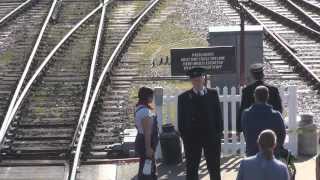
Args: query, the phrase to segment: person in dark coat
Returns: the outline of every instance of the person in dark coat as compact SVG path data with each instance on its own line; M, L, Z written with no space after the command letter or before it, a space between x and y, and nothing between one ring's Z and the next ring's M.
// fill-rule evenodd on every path
M255 88L261 85L266 86L269 90L269 95L268 104L272 106L273 108L274 109L278 111L282 114L283 110L282 103L279 93L278 88L268 84L264 82L263 64L257 63L258 64L253 64L250 68L251 74L253 78L256 81L242 89L242 92L241 103L236 123L237 131L238 133L242 132L241 120L242 112L246 109L250 107L255 101L253 96Z
M188 72L193 86L194 87L178 96L178 129L183 140L186 160L186 180L199 180L198 171L202 153L204 149L204 155L206 159L208 172L209 172L211 180L221 180L220 169L221 141L223 126L222 114L221 113L219 97L217 91L213 89L205 87L206 78L205 75L205 70L201 68L194 68Z
M255 90L254 97L255 95L255 103L249 108L244 111L242 115L242 123L243 131L246 143L246 156L252 156L259 152L259 149L257 144L257 140L260 133L264 130L268 129L272 130L276 133L277 137L277 142L276 153L280 152L280 151L283 146L286 134L285 129L284 121L280 112L273 109L272 106L267 104L267 102L269 95L268 88L264 86L258 86Z

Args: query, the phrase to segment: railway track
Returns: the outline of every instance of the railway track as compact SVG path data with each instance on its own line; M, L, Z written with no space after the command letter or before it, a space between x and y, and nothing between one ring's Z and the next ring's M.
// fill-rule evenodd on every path
M0 19L1 19L6 16L9 12L19 7L23 2L24 1L18 0L14 0L12 1L6 1L2 2L1 0L0 5Z
M137 70L137 62L125 62L120 62L110 70L111 77L109 86L104 86L99 98L99 103L95 108L89 124L90 129L86 138L88 145L91 144L89 148L90 154L86 157L95 158L106 158L105 146L118 142L121 142L120 134L123 129L124 123L128 119L125 119L122 110L126 108L125 102L126 102L129 95L130 86L131 82L131 78L138 75ZM106 30L103 49L102 48L103 54L102 59L109 60L116 47L122 38L131 26L131 20L139 10L143 9L146 2L142 3L137 1L131 1L124 3L120 3L116 5L107 21L109 22L105 28ZM104 61L103 68L108 61ZM128 13L120 13L124 11Z
M78 125L71 147L74 153L73 161L70 162L71 168L70 180L76 179L79 167L81 162L86 161L92 163L96 163L100 160L112 158L108 153L108 146L112 144L121 142L121 132L127 127L128 121L127 113L126 115L123 110L128 109L128 97L133 77L138 76L138 69L139 59L134 57L138 57L139 52L131 52L130 49L139 40L135 40L135 43L130 44L143 24L148 18L160 3L160 0L152 1L125 1L118 1L112 11L110 11L111 15L107 16L107 23L105 29L106 33L102 41L102 57L101 68L98 68L99 76L95 84L92 88L92 97L83 108L87 108L85 113L81 114Z
M288 9L285 5L278 2L266 1L264 5L256 1L252 1L247 3L242 4L246 18L249 22L249 24L262 24L264 27L265 36L264 45L264 57L266 65L267 77L267 81L268 81L279 86L298 85L298 104L299 112L312 112L316 114L319 114L318 96L319 80L318 82L319 70L319 42L318 35L316 31L307 26L311 24L296 24L302 21L301 13L291 12L295 9ZM230 1L218 1L223 8L222 8L224 12L233 12L232 16L239 16L239 9L235 14L236 6L237 6L236 1ZM232 19L236 19L233 24L240 24L239 20L235 18ZM319 118L315 115L315 120L319 123ZM273 12L269 11L272 7Z
M319 60L318 62L319 55L318 51L320 47L319 40L319 32L315 31L300 25L296 19L286 19L277 14L273 13L276 11L270 11L270 9L260 9L262 4L253 3L251 4L246 4L247 12L252 14L250 15L258 20L260 24L264 25L265 29L268 30L279 38L297 57L296 59L302 61L297 63L297 60L291 62L292 65L296 65L299 64L300 68L299 70L304 73L303 75L307 78L311 78L317 89L319 85L318 79L319 73ZM278 20L275 19L278 18Z
M145 43L145 39L135 40L135 44L131 44L133 39L145 21L159 4L161 0L147 1L106 1L102 4L98 1L86 1L64 0L55 23L50 24L46 27L27 75L25 81L18 90L17 99L13 101L7 118L0 131L1 149L1 159L63 159L70 162L70 179L76 179L79 166L83 161L94 162L105 159L114 158L108 151L108 146L121 141L121 133L130 123L128 119L128 97L132 84L139 72L139 57L140 53L129 48L141 43ZM319 86L318 77L320 73L319 56L319 35L311 21L304 23L303 19L307 18L292 9L273 1L269 1L264 8L252 2L240 4L247 16L247 24L263 24L266 37L264 41L264 54L267 64L267 80L282 86L279 82L292 85L297 85L299 89L299 98L309 98L317 102L314 89L318 90ZM232 0L217 0L223 11L234 24L240 24L238 10L234 9L236 2ZM11 94L31 51L29 46L28 52L20 61L25 62L19 67L15 67L16 63L11 66L15 68L16 77L10 80L12 86L4 86L7 92L3 97L7 97ZM311 110L320 109L316 102L308 106L300 102L299 109ZM5 79L6 73L0 77L0 84L9 81ZM9 107L8 97L4 106ZM9 23L1 29L13 26ZM48 6L42 17L49 12ZM318 20L308 12L311 19ZM309 85L314 85L312 90ZM38 31L33 34L36 37Z
M126 108L124 104L121 108L118 103L125 103L130 87L131 79L138 74L137 66L139 59L129 60L123 57L130 43L143 23L152 13L160 2L159 0L151 1L125 1L107 0L102 3L98 1L83 1L65 0L60 8L56 11L57 1L53 1L50 13L54 12L57 18L55 23L48 23L48 18L54 14L48 15L36 42L26 64L24 74L19 82L14 96L10 98L12 104L7 103L7 113L0 131L1 155L1 160L21 160L62 159L71 161L71 179L76 177L76 171L81 159L109 158L102 148L119 141L120 132L125 128L127 118L123 119L122 109Z
M312 4L307 4L309 5L307 9L305 9L305 6L300 6L303 5L307 5L302 3L306 1L294 0L295 1L287 0L279 0L281 1L275 0L268 1L256 0L258 1L254 1L267 8L277 13L286 17L287 18L306 26L308 26L313 29L317 31L320 31L320 25L318 19L314 19L316 14L318 17L319 9L315 7L317 6L312 6Z
M98 15L102 5L97 9L99 5L99 1L71 1L65 0L63 3L59 22L48 25L43 32L43 36L40 41L32 58L28 60L29 65L25 78L25 82L21 81L21 86L16 89L18 99L11 99L11 103L7 113L5 122L10 121L9 123L5 123L2 130L5 141L1 149L3 159L19 159L64 158L68 152L69 146L81 107L81 100L82 100L89 71L90 59L90 55L93 49L97 30L96 26L99 21ZM90 11L94 11L90 16L86 16ZM11 116L12 109L14 111Z
M3 25L11 20L15 18L19 15L23 13L20 12L22 12L29 9L39 2L39 0L17 0L7 1L5 0L0 2L0 11L1 9L0 16L0 25Z
M313 18L319 25L320 21L320 3L319 1L309 0L291 0L295 3L300 6L300 8L304 10L306 14Z
M41 30L43 22L45 21L46 17L49 12L51 4L51 0L39 0L31 6L25 11L19 11L19 13L14 13L6 20L7 24L1 24L0 27L0 73L0 125L4 118L6 109L8 108L8 104L11 96L12 96L12 89L15 89L17 82L22 74L25 65L36 41L37 37ZM12 12L13 7L11 7L11 3L7 3L9 5L4 6L5 2L1 1L2 7L2 12ZM11 2L17 2L16 0ZM12 18L13 15L16 18ZM16 3L12 3L12 5Z

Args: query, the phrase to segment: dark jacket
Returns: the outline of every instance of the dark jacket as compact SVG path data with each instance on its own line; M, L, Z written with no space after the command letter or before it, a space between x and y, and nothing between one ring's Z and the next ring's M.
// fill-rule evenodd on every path
M220 103L218 94L216 90L208 88L207 91L205 101L206 106L202 108L207 108L206 113L207 111L208 121L206 121L207 125L207 127L210 131L209 132L211 137L216 137L220 138L223 130L223 123L221 111L220 107ZM193 120L193 116L195 108L192 108L193 104L192 103L193 98L195 98L195 94L192 89L191 89L179 95L178 100L178 129L182 137L186 136L185 135L194 133Z
M263 130L270 129L276 133L277 137L277 146L276 151L278 151L280 147L282 147L284 143L285 137L286 135L284 122L282 117L279 111L274 111L271 105L265 104L254 104L249 108L244 111L242 117L242 123L243 131L246 142L246 152L247 156L251 156L256 154L259 151L257 143L258 136Z
M265 83L262 81L257 81L249 85L242 89L241 105L240 106L239 112L237 118L236 127L237 125L237 130L238 132L242 132L241 121L242 112L246 109L250 107L255 102L254 95L255 88L262 85L266 86L269 90L269 97L268 104L270 104L274 109L278 111L282 114L283 110L281 99L279 93L278 88Z

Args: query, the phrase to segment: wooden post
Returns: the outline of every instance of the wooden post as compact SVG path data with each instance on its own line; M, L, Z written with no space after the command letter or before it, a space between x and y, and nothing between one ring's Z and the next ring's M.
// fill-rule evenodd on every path
M245 154L246 147L245 140L243 132L241 132L240 135L240 154L243 155ZM242 92L243 86L240 86L239 91L239 102L241 103ZM238 113L240 113L239 111Z
M236 132L236 104L237 100L236 95L236 89L237 88L233 87L231 89L231 94L230 98L231 104L231 121L232 129L231 133L232 135L232 139L233 149L232 147L233 152L231 153L236 153L237 149L238 149L237 145L238 145L237 141Z
M228 154L229 149L228 134L229 133L228 126L228 118L229 120L228 113L228 103L227 99L228 93L228 89L229 88L225 87L223 89L223 98L221 99L223 103L223 111L224 127L224 136L223 153L224 155Z
M240 30L241 28L240 35L240 84L241 86L245 85L246 81L245 76L245 21L245 13L241 5L240 10L240 21L241 19L240 26Z

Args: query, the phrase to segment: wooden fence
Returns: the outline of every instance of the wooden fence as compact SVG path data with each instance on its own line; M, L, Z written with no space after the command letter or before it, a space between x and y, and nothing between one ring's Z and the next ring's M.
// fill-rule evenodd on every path
M221 90L217 88L219 93L220 102L221 102L223 116L224 122L224 139L222 145L222 154L225 156L236 154L244 154L245 150L245 143L244 138L242 133L240 136L240 140L236 135L236 120L238 109L241 99L241 90L238 94L235 87L229 89L226 87ZM285 143L285 147L289 149L293 154L297 155L297 90L296 86L289 86L288 88L279 88L280 95L282 99L284 110L283 116L285 119L285 123L287 127L287 135ZM182 92L175 92L175 94L163 96L163 87L157 87L155 90L155 96L156 110L158 117L158 122L161 133L161 125L168 123L173 123L177 129L177 101L178 95ZM161 152L159 152L157 156L161 156Z

